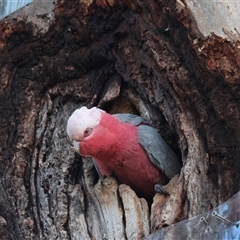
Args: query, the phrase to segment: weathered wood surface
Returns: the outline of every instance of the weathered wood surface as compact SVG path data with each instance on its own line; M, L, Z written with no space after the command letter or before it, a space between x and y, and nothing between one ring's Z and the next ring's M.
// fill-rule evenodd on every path
M63 1L49 2L45 8L40 8L41 4L28 6L28 17L24 16L24 9L20 15L16 13L0 22L0 114L0 140L1 144L0 181L0 233L3 239L138 239L151 232L180 220L206 212L230 197L240 189L239 160L240 127L239 116L239 80L240 74L239 65L240 53L238 43L232 43L214 35L204 38L197 28L187 8L178 1L108 1ZM144 199L140 199L125 185L118 185L114 179L107 179L101 184L98 180L96 172L90 159L82 159L75 154L66 136L66 122L73 110L83 105L101 107L112 113L121 112L131 112L138 113L152 122L166 140L182 159L183 167L180 175L174 178L169 189L170 197L156 196L149 216L149 205Z

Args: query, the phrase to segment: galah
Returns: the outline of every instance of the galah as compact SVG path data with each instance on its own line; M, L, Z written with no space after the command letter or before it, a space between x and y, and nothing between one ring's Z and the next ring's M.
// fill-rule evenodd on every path
M92 157L101 177L107 177L114 176L120 182L128 185L140 196L148 198L154 195L156 189L165 190L161 187L167 183L171 178L180 172L181 166L181 162L169 146L165 142L156 130L145 121L142 117L131 114L118 114L112 115L96 107L88 108L84 106L79 109L75 110L68 120L67 125L67 133L70 139L73 143L74 148L76 152L85 157Z

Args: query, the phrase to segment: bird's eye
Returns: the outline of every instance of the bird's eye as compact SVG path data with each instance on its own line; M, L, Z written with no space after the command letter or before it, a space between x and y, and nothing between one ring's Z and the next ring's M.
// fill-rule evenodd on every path
M92 128L88 128L86 129L85 129L84 133L84 137L86 137L90 135L92 133L93 129Z

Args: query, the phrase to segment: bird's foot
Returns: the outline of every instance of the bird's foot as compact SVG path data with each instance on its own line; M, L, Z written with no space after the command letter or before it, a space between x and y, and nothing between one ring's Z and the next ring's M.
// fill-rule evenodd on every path
M160 194L169 195L170 195L165 189L162 185L158 184L157 183L154 187L155 192Z
M108 177L106 176L101 175L100 177L99 175L99 181L102 186L104 185L104 180Z

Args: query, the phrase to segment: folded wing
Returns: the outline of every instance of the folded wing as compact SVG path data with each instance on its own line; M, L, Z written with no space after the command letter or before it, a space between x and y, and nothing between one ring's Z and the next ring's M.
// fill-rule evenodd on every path
M181 168L181 162L173 151L166 143L162 138L158 132L145 120L142 117L131 114L115 114L114 116L118 118L122 122L129 123L138 127L139 144L143 147L152 163L154 164L170 179L180 172Z

